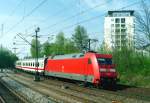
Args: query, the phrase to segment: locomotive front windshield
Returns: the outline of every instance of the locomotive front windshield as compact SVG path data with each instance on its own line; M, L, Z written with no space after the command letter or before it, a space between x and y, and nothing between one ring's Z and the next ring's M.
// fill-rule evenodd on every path
M110 58L97 58L98 64L103 65L111 65L112 63L112 59Z

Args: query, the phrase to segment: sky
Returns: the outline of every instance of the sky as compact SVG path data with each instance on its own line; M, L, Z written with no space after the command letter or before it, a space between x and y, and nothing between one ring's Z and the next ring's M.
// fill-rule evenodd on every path
M16 51L18 56L25 56L30 55L30 46L17 36L18 33L21 33L24 38L30 42L33 38L33 35L35 35L35 29L40 26L40 32L38 32L38 35L40 35L39 41L42 43L46 41L50 37L53 35L53 40L51 39L50 42L53 42L56 34L61 31L65 33L65 38L70 38L73 33L74 33L74 29L78 24L82 26L84 26L87 31L90 38L94 39L98 39L98 44L101 44L103 40L104 36L104 18L106 15L108 10L122 10L120 9L128 10L132 10L139 11L140 9L140 0L0 0L0 45L11 50L15 47L18 49ZM16 42L16 45L13 45L13 42ZM148 1L150 0L146 0L144 1ZM131 4L132 6L129 5ZM122 8L125 7L127 8Z

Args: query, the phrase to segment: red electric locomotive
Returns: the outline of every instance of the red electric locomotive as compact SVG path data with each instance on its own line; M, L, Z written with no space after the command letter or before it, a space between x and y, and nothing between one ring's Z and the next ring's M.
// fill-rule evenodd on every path
M107 54L89 53L91 52L83 54L82 53L76 54L70 54L53 56L48 58L45 65L45 75L52 76L56 77L69 79L81 81L88 83L88 82L97 85L111 84L115 84L117 79L117 74L114 63L113 65L112 62L112 55Z
M82 53L71 54L61 55L51 56L47 58L41 58L39 61L39 69L38 71L42 73L42 72L47 76L52 76L56 77L69 79L73 80L82 81L86 83L91 83L95 85L105 86L105 84L109 84L107 83L114 85L116 82L117 78L117 74L114 63L113 65L112 62L112 55L106 54L102 54L96 53L88 52L84 54ZM29 59L25 60L20 60L16 62L16 68L31 72L36 72L35 61L34 59Z

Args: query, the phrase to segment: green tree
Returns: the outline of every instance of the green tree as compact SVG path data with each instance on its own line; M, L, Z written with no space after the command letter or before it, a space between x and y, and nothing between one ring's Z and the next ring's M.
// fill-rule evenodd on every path
M56 46L56 50L57 54L64 54L65 49L64 51L64 49L66 38L64 37L64 33L63 32L59 32L57 36L56 37L56 42L55 40Z
M66 39L64 47L65 53L65 54L76 53L80 52L78 48L76 47L74 42L69 39Z
M88 38L89 38L87 34L87 32L85 28L79 25L75 28L75 32L72 36L73 42L74 40L75 45L80 51L84 50L88 48Z
M0 49L0 68L6 68L13 67L11 68L16 67L14 65L16 60L18 59L16 55L15 55L10 51L2 47Z
M56 44L54 43L49 43L47 40L42 46L42 56L45 56L43 55L48 56L49 56L55 53L56 53Z
M34 59L36 56L36 40L34 39L33 38L31 44L32 44L30 49L31 55ZM41 57L41 46L40 41L37 42L38 46L38 56Z
M47 40L42 46L42 55L48 56L50 52L50 44Z
M150 2L150 1L147 1L147 2L143 0L142 1L141 5L142 11L140 14L139 12L135 15L136 19L135 25L137 26L135 28L136 32L137 35L136 36L136 44L137 48L144 49L148 48L149 47L150 47L150 12L149 5L148 5ZM150 53L150 49L148 50Z

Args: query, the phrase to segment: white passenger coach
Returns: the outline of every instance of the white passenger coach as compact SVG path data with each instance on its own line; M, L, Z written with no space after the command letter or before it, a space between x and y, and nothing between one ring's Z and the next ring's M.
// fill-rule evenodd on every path
M35 62L35 59L24 59L22 60L18 60L16 63L16 68L21 69L25 71L27 71L36 72L37 70ZM39 58L41 59L38 59L39 64L38 68L38 72L44 72L44 58Z

